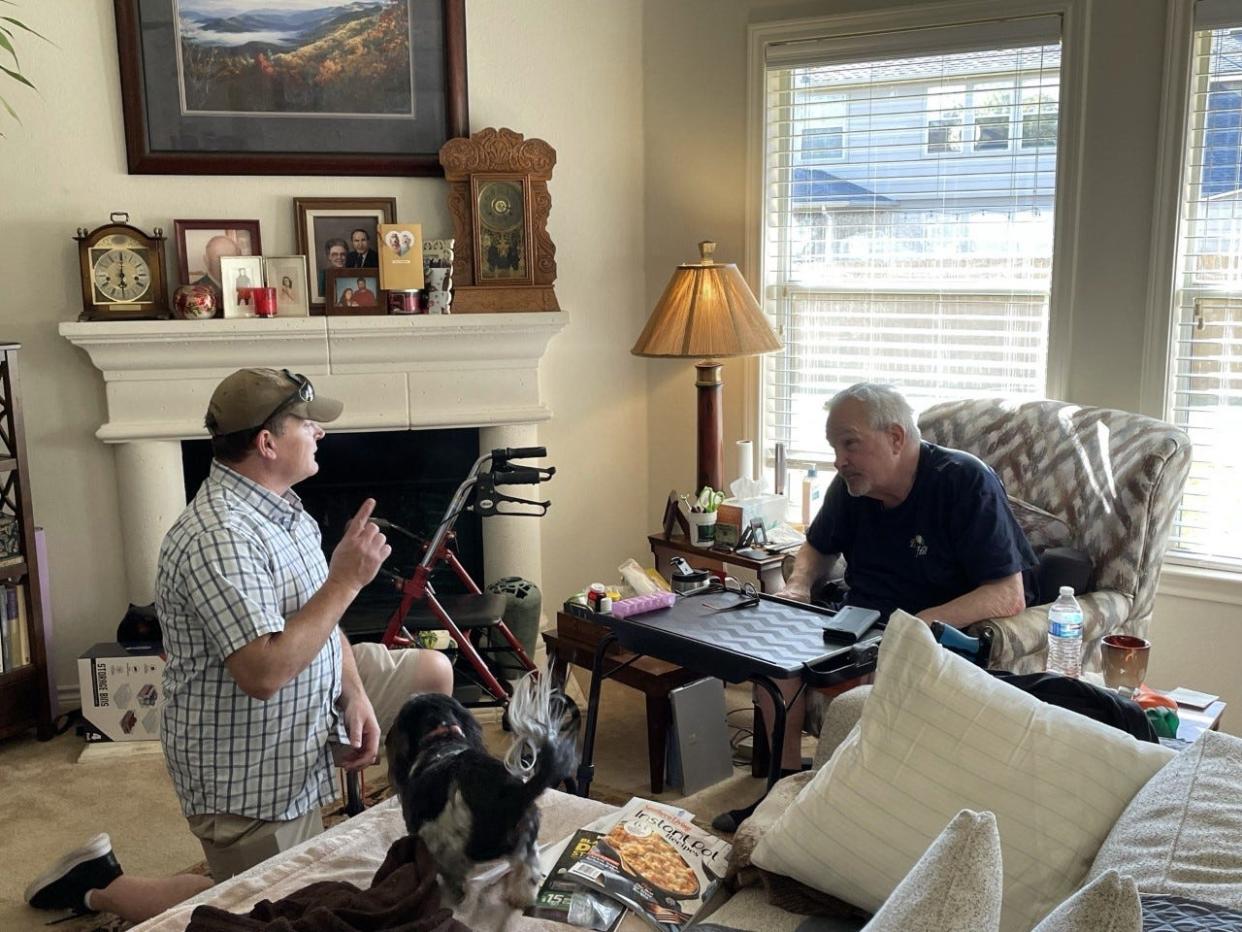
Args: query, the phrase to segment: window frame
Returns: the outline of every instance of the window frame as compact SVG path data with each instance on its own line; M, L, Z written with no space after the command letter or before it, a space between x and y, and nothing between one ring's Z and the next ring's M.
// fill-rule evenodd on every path
M1075 275L1080 164L1077 155L1083 126L1086 69L1085 52L1086 12L1084 0L954 0L878 12L846 13L789 21L751 25L748 30L748 94L746 244L743 270L752 284L765 282L763 246L766 70L769 50L782 45L829 40L850 42L860 36L885 39L914 30L930 30L980 23L1002 30L1010 20L1051 15L1059 16L1061 44L1060 99L1057 116L1060 142L1056 150L1057 182L1053 272L1049 290L1049 324L1046 393L1049 398L1064 397L1067 385L1074 312L1071 290ZM751 358L745 364L744 428L766 454L769 444L765 429L761 360ZM1021 106L1020 92L1013 105ZM762 297L762 286L754 290Z

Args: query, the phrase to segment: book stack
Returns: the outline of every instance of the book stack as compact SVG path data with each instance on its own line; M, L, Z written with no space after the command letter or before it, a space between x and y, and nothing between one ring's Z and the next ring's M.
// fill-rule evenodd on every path
M7 672L30 663L30 648L27 628L26 611L26 596L24 587L16 584L6 584L0 588L0 673Z

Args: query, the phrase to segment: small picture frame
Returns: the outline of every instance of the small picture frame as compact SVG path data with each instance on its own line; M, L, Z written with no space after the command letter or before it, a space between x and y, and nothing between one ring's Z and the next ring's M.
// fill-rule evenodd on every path
M387 294L379 285L379 268L364 268L328 269L325 280L326 314L330 316L350 316L383 315L388 314Z
M222 280L223 318L239 318L256 317L251 289L264 286L264 275L263 258L259 256L225 256L220 259Z
M277 299L277 317L307 317L310 313L309 301L307 291L307 261L305 256L271 256L264 259L266 284L276 289Z

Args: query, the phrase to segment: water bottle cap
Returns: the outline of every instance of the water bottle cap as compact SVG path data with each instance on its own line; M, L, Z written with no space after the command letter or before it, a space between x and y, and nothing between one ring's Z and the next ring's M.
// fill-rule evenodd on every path
M1075 596L1075 591L1072 586L1061 586L1058 593L1062 596Z
M809 464L806 474L807 477L815 477L818 473L816 464Z

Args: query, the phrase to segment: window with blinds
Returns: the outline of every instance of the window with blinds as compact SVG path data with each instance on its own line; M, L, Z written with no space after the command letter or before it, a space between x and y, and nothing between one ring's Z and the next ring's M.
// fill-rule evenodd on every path
M864 379L898 385L917 410L941 401L967 397L1042 397L1046 390L1060 82L1060 18L1049 16L1022 21L771 45L766 52L763 283L764 305L786 346L765 359L761 391L763 444L770 460L773 442L784 441L792 462L829 464L832 457L824 436L824 403L839 389Z
M1173 332L1167 417L1188 432L1193 444L1193 464L1170 540L1170 556L1235 570L1242 568L1242 491L1239 464L1242 459L1242 20L1236 3L1232 6L1236 23L1207 23L1199 16L1194 38L1179 227L1179 246L1173 297Z

